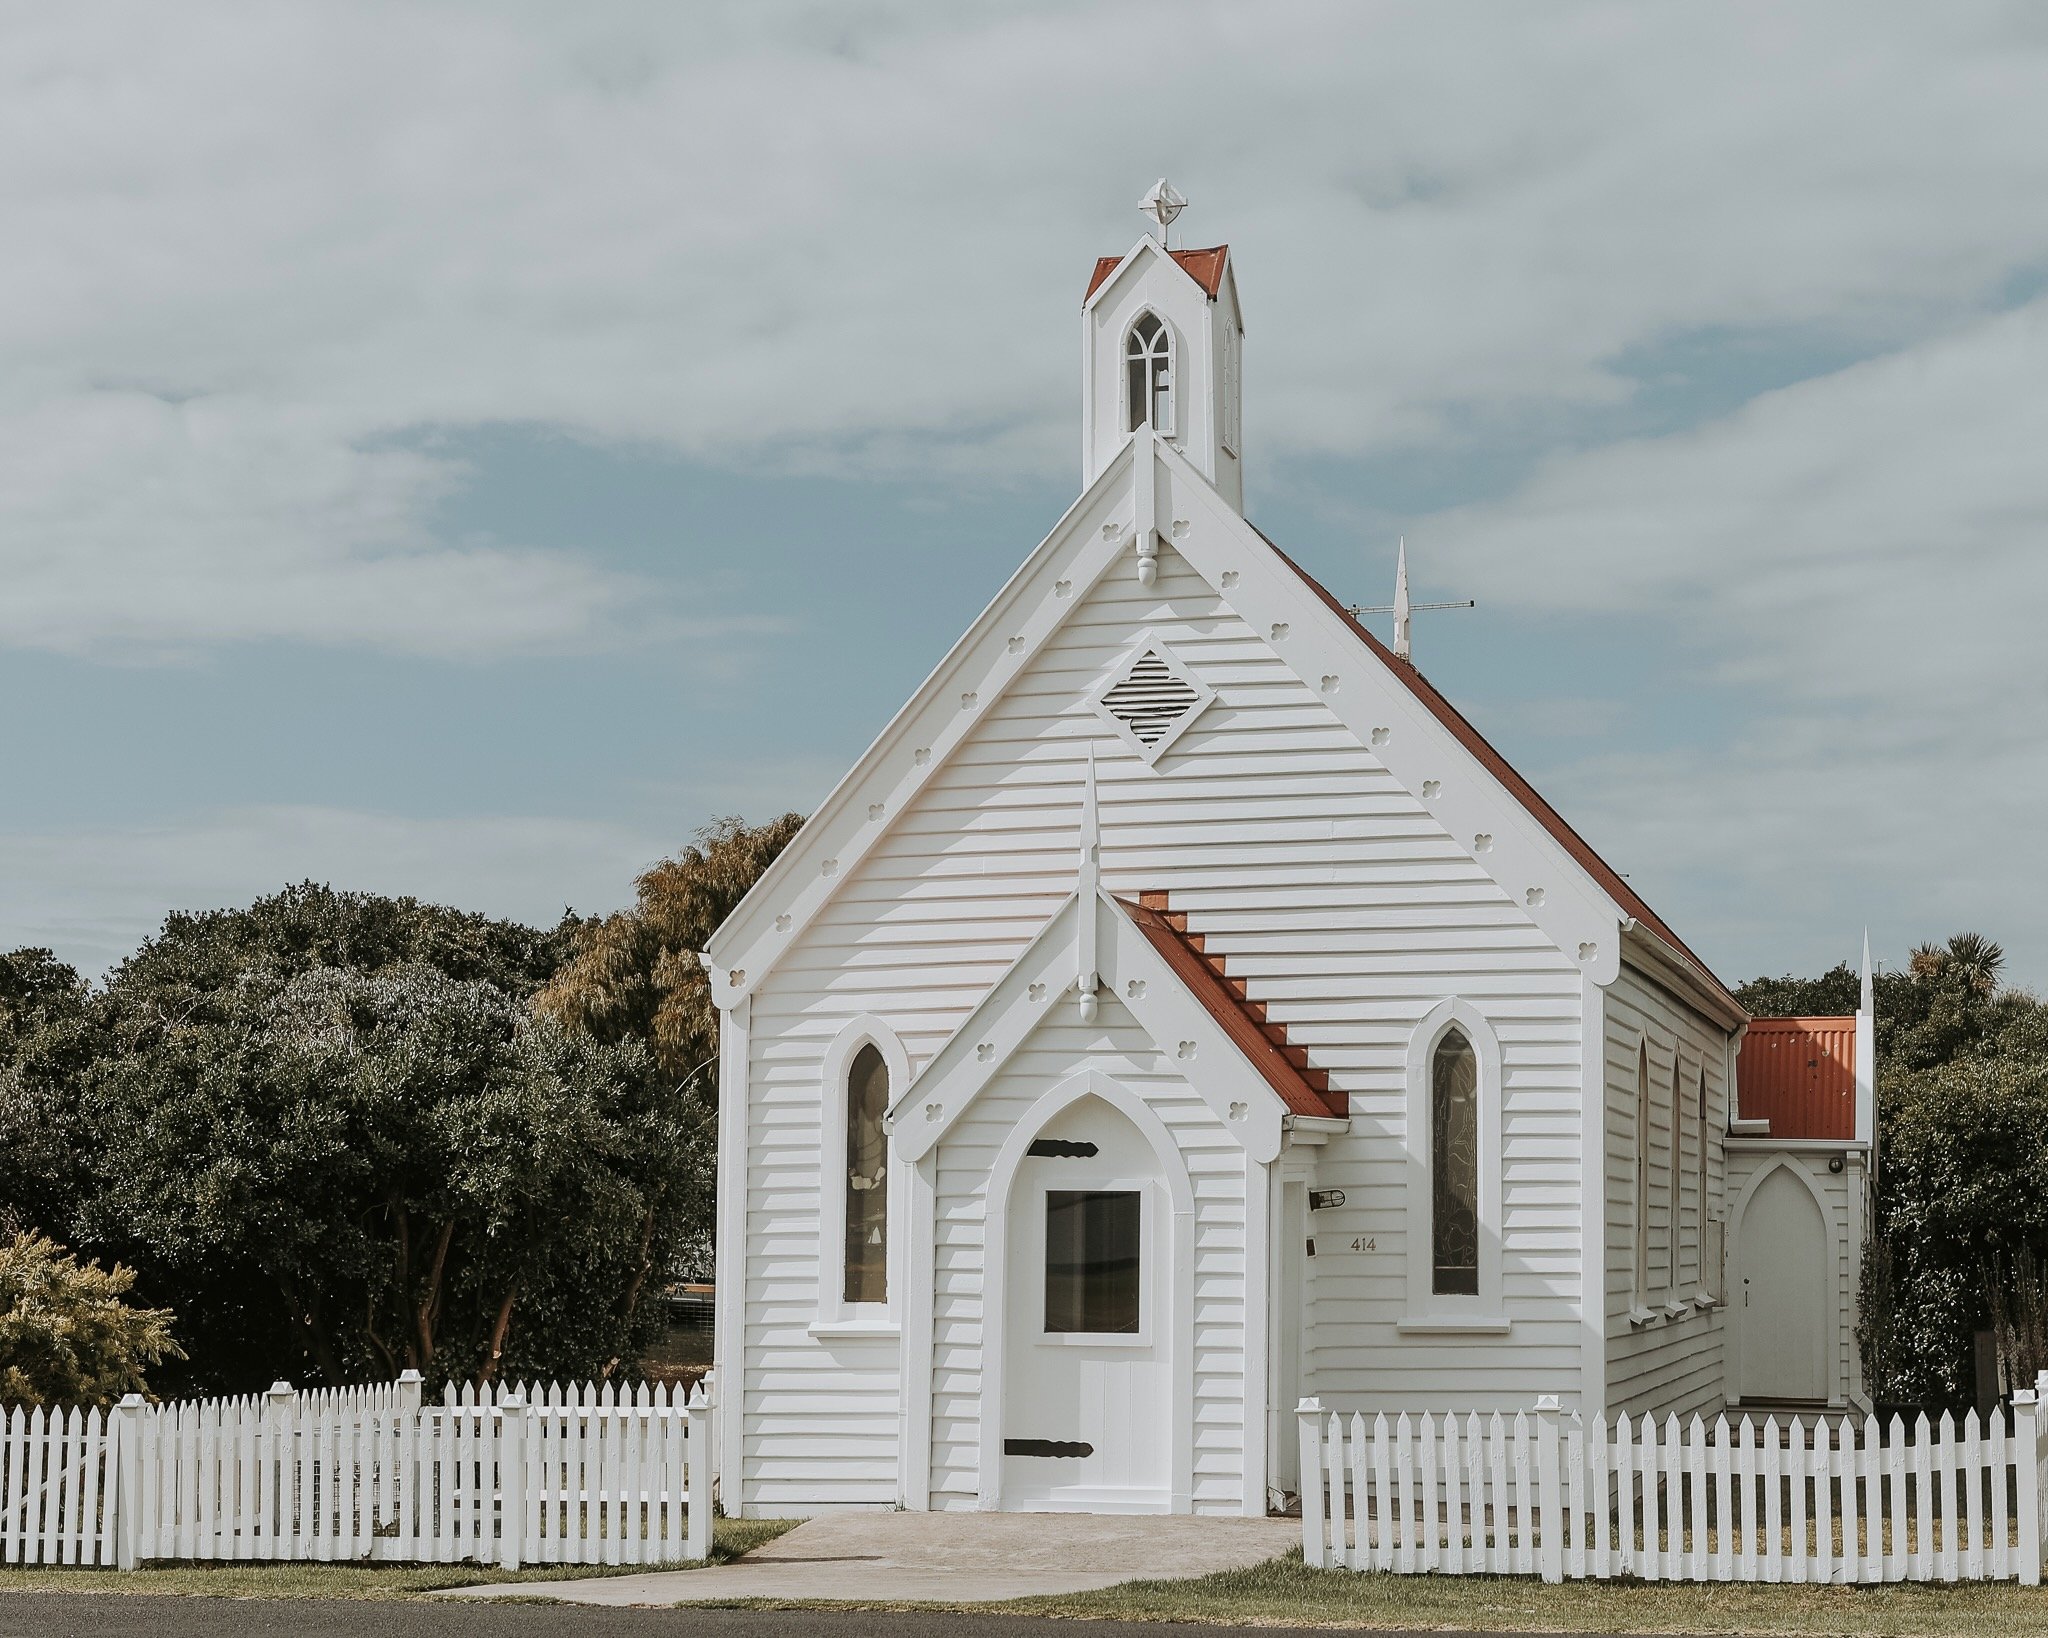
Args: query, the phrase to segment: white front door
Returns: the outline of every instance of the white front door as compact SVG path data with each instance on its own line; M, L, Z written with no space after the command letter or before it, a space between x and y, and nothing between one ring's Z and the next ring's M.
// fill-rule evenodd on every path
M1828 1397L1827 1349L1834 1325L1836 1294L1829 1273L1833 1238L1826 1219L1805 1182L1786 1166L1777 1166L1764 1176L1750 1195L1739 1224L1740 1396L1746 1400L1825 1401Z
M1002 1422L1002 1506L1022 1511L1167 1512L1171 1501L1172 1216L1157 1156L1121 1113L1091 1095L1062 1111L1042 1130L1016 1176L1008 1210Z

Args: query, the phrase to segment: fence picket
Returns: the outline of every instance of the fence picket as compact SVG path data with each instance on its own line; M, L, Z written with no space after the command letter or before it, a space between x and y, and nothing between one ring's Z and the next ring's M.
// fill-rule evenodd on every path
M1574 1415L1565 1433L1565 1521L1568 1531L1565 1575L1571 1579L1581 1579L1588 1575L1586 1529L1586 1439L1582 1416Z
M1808 1531L1808 1488L1812 1465L1806 1427L1801 1418L1794 1415L1785 1434L1784 1461L1787 1480L1788 1516L1786 1520L1787 1548L1784 1554L1785 1580L1804 1584L1810 1577L1810 1547Z
M1959 1529L1961 1514L1958 1495L1958 1470L1957 1428L1952 1413L1945 1410L1942 1414L1935 1453L1938 1477L1938 1498L1940 1542L1940 1576L1943 1581L1954 1581L1960 1577Z
M1371 1568L1371 1537L1373 1505L1370 1484L1367 1432L1362 1413L1354 1413L1348 1426L1343 1465L1333 1463L1333 1472L1348 1472L1352 1499L1353 1523L1349 1558L1345 1561L1354 1571ZM693 1465L699 1458L700 1453L693 1446L688 1457Z
M1999 1580L2010 1579L2014 1573L2010 1543L2010 1524L2008 1466L2011 1454L2008 1441L2006 1414L1995 1409L1987 1418L1986 1461L1990 1482L1988 1526L1989 1540L1986 1573L1989 1578Z

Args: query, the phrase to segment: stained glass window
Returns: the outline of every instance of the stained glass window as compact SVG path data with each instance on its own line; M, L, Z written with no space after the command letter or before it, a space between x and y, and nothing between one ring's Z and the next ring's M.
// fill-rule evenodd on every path
M1441 1038L1433 1055L1431 1070L1432 1099L1431 1120L1433 1292L1442 1295L1477 1295L1479 1287L1479 1154L1478 1066L1475 1053L1464 1035L1454 1028Z
M846 1196L844 1262L844 1300L848 1303L882 1303L886 1301L887 1231L887 1139L882 1127L889 1091L886 1065L878 1048L868 1043L857 1054L849 1071L846 1106Z

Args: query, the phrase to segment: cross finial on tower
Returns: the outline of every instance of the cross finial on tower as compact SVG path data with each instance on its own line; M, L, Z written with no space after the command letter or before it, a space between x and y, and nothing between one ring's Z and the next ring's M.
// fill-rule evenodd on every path
M1158 237L1162 248L1166 246L1169 227L1188 203L1187 199L1176 191L1163 175L1140 201L1140 212L1153 218L1158 228Z

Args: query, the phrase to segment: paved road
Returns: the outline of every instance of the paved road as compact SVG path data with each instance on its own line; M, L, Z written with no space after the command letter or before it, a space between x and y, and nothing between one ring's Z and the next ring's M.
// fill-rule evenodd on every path
M815 1611L665 1610L526 1605L458 1606L440 1602L274 1601L159 1596L0 1593L0 1638L326 1638L653 1638L991 1638L1179 1638L1222 1629L1014 1617L903 1613L836 1613ZM1469 1635L1432 1633L1428 1638L1473 1638ZM1401 1638L1379 1631L1370 1638Z

